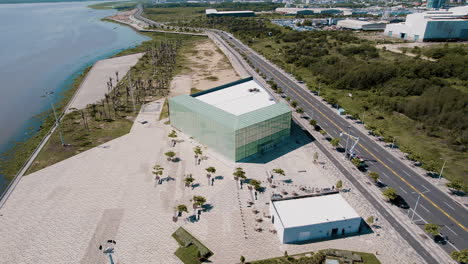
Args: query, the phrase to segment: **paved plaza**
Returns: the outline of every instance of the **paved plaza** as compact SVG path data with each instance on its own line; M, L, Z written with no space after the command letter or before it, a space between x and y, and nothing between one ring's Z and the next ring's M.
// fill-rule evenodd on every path
M130 133L100 146L22 178L15 191L0 211L0 225L2 235L0 239L0 263L106 263L105 257L98 249L99 245L110 239L117 241L115 255L116 263L181 263L173 254L178 245L171 235L179 226L183 226L215 253L211 259L213 263L237 263L241 254L249 260L280 256L286 250L291 254L327 248L337 248L370 252L379 252L379 258L385 263L421 263L420 259L404 241L383 221L379 223L383 228L370 234L302 245L282 245L276 235L272 233L267 202L272 193L292 195L295 191L299 195L325 188L332 188L339 176L319 152L319 163L314 164L312 157L314 152L318 151L309 138L297 128L293 128L293 137L280 148L261 157L245 163L234 163L221 159L209 149L202 147L204 158L199 165L195 165L193 149L198 143L180 133L175 147L171 147L167 136L172 128L163 121L157 121L162 100L145 107L138 117ZM232 176L234 168L239 166L245 169L248 178L260 180L266 189L265 193L259 193L257 201L245 185L242 190ZM358 194L352 190L342 195L364 218L373 213L373 208ZM192 222L188 219L193 213L190 200L194 195L204 195L208 204L199 221ZM179 204L187 204L190 212L173 223L174 207ZM155 184L152 168L156 163L164 167L163 184ZM273 176L274 189L267 181L267 172L279 167L285 171L285 176ZM216 168L214 185L209 187L205 169L211 165ZM196 188L184 187L183 176L189 173L196 179ZM170 150L176 151L179 162L167 161L164 153ZM256 226L264 231L258 232L254 230ZM256 202L251 207L248 202Z

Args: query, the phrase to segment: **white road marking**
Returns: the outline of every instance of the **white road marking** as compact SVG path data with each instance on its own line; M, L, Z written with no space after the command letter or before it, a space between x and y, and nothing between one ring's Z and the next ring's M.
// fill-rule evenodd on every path
M420 205L421 207L429 213L431 212L427 209L427 208L422 205Z
M451 227L446 226L445 227L457 236L459 235L450 228Z
M398 187L406 194L407 194L407 190L406 192L402 187Z
M455 211L455 208L448 204L449 203L444 202L445 204L453 210Z
M383 176L387 178L388 178L388 174L387 176L385 173L382 173Z
M420 185L427 191L429 191L429 189L425 186L422 184Z

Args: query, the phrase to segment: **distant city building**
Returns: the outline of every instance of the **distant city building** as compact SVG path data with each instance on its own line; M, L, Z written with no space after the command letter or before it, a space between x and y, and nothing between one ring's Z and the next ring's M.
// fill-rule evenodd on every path
M205 12L207 17L227 17L225 16L234 17L251 17L255 16L255 12L253 11L218 11L215 9L206 9Z
M445 5L446 0L427 0L427 8L434 9L439 9L444 7Z
M405 23L387 24L384 33L386 36L415 41L435 41L458 40L468 40L468 6L462 6L443 11L431 11L407 15Z
M366 21L362 20L350 19L344 19L346 20L341 20L337 22L337 26L343 28L357 30L371 31L380 30L384 31L387 23L383 22Z
M169 99L170 119L171 125L177 129L191 136L202 143L208 146L231 161L238 161L257 156L272 149L289 137L291 126L291 108L284 103L277 102L270 93L250 77L191 95L182 95Z
M361 230L361 225L362 219L352 207L344 200L340 194L335 193L317 196L301 197L293 197L282 199L271 199L270 208L271 220L277 232L278 237L282 243L286 244L318 239L325 239L338 238L342 236L359 233Z
M347 8L300 8L287 7L283 8L276 8L274 12L289 15L295 15L300 14L304 15L319 14L338 14L351 15L352 11L351 9Z

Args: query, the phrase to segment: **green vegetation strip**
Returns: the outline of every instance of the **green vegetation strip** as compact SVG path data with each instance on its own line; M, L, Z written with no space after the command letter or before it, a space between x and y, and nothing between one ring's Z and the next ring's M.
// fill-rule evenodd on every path
M379 264L381 263L374 254L368 253L334 249L328 249L324 250L321 250L315 253L313 252L309 252L292 255L288 255L286 251L284 255L285 256L255 261L244 263L257 264L301 264L305 263L310 264L320 264L324 263L325 259L335 259L340 261L340 263L372 264Z
M188 264L197 264L201 263L206 260L213 255L213 252L211 251L182 227L179 227L171 236L179 243L180 247L176 250L175 254L183 263Z
M362 38L360 34L349 31L314 31L300 32L287 28L278 26L265 19L251 18L205 18L176 23L178 26L213 27L231 32L238 38L287 72L291 72L298 80L305 82L311 91L320 90L320 94L330 105L343 107L352 118L361 120L371 132L389 145L394 141L396 147L407 153L410 160L419 162L421 166L431 173L427 176L436 177L444 162L442 158L447 159L447 165L444 170L444 177L451 181L450 187L468 192L468 168L465 163L468 158L468 135L467 131L468 117L465 113L465 107L468 103L468 73L465 69L468 62L468 46L453 43L425 48L418 48L411 52L437 59L437 63L377 49L374 45L388 42L388 40L370 40Z

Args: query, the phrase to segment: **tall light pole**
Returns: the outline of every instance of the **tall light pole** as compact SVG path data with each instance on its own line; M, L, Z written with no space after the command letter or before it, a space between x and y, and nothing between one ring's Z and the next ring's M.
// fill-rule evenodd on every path
M439 174L438 183L437 181L438 185L440 181L441 180L443 171L446 163L446 159L444 158L439 158L441 159L445 160L444 161L443 165Z
M411 216L411 221L413 224L413 219L418 205L419 203L420 198L422 194L429 192L429 190L427 190L421 193L417 193L419 194L416 202L415 207L413 211L412 218ZM416 194L416 192L411 192L414 194Z
M51 95L55 92L49 91L47 91L42 97L47 97L49 101L53 111L54 117L56 122L55 123L58 129L62 146L65 146L65 144L63 136L61 129L60 123L58 118L56 112L53 101L52 102Z
M394 148L394 144L396 139L396 137L393 137L391 148L392 150Z
M345 155L346 160L348 157L348 143L350 135L350 130L351 126L349 124L347 127L347 138L346 142Z

